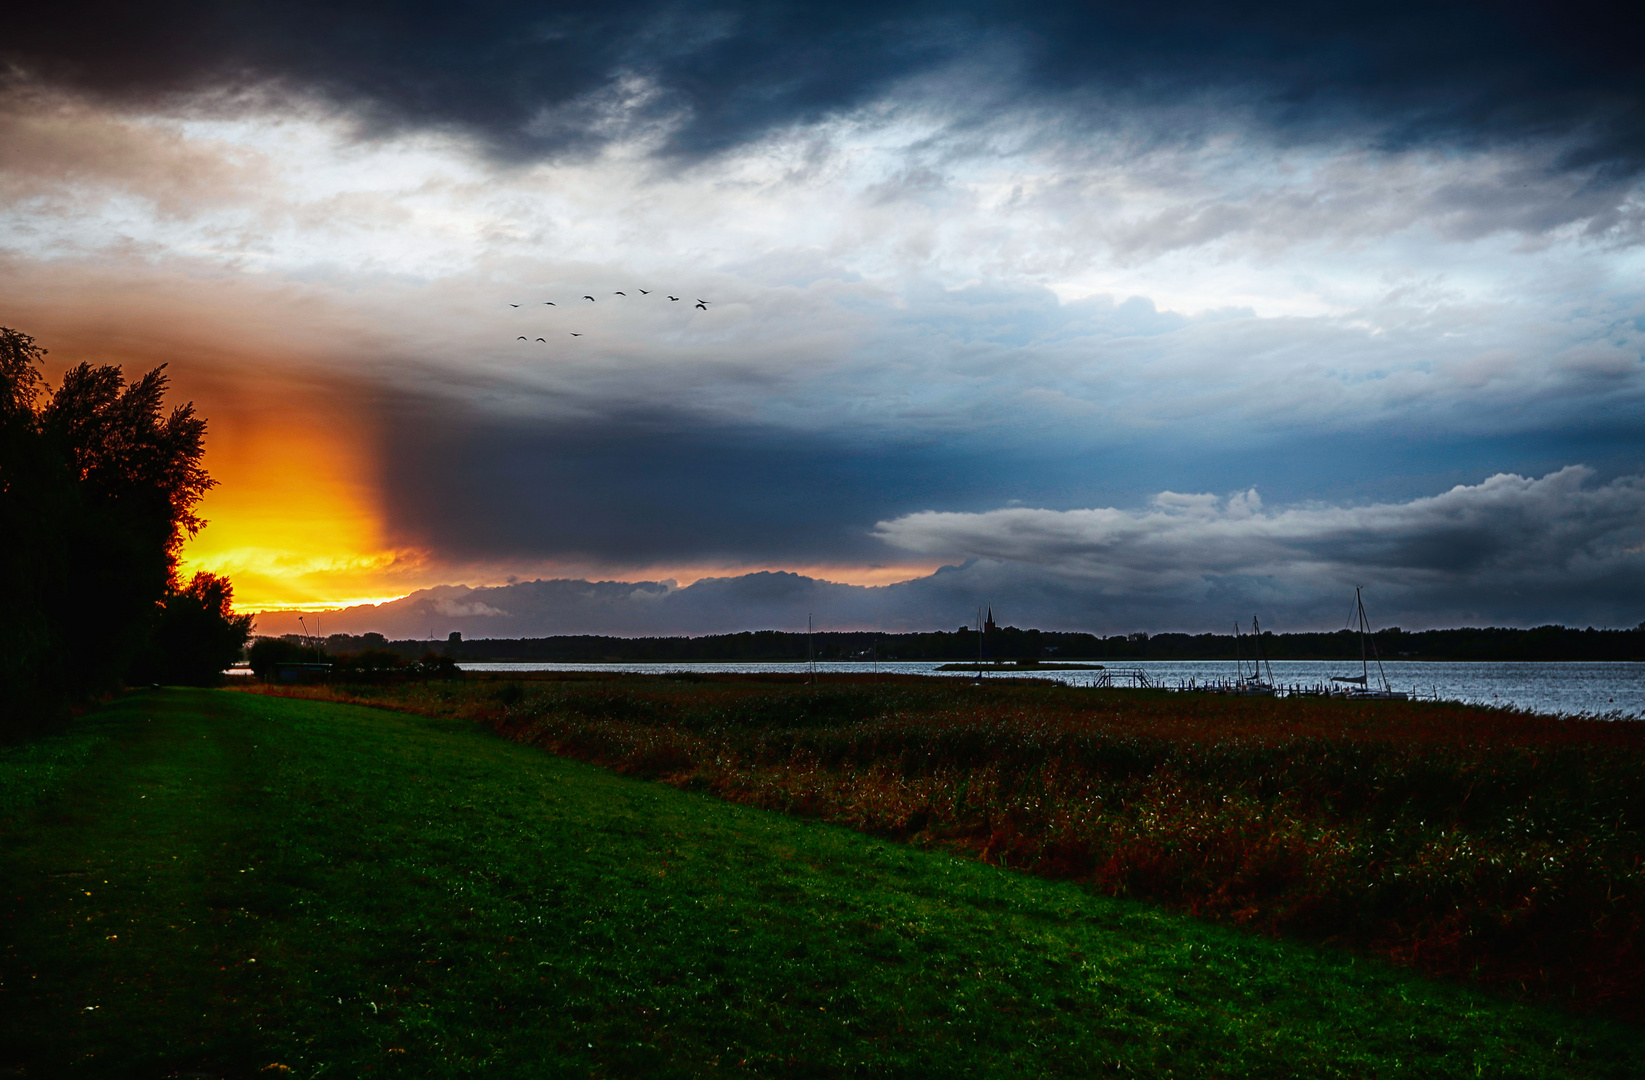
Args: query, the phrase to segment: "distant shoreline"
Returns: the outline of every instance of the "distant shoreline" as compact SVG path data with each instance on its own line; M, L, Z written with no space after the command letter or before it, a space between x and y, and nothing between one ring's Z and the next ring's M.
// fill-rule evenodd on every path
M812 633L768 630L725 634L631 637L598 634L468 638L455 631L443 637L392 640L380 633L306 638L285 634L292 641L319 646L332 655L373 649L390 650L414 661L431 651L461 663L668 663L925 662L974 665L981 653L985 665L1038 662L1039 670L1056 670L1052 665L1130 666L1139 662L1250 661L1259 653L1266 660L1359 663L1362 645L1356 632L1262 634L1260 645L1248 635L1163 633L1098 636L1086 633L998 627L980 638L975 629L921 632L831 631ZM1645 626L1628 630L1586 630L1549 626L1529 629L1469 628L1407 632L1392 627L1373 634L1369 642L1382 661L1458 662L1639 662L1645 659Z
M686 663L692 664L787 665L808 663L805 658L682 657L665 659L551 659L508 657L465 657L459 660L459 664L551 664L588 666L645 665L661 667ZM1098 670L1144 664L1219 663L1252 665L1252 658L1151 658L1145 657L1107 663L1052 663L1018 664L1015 660L982 662L982 669L1008 671ZM1505 660L1468 658L1394 657L1381 659L1384 664L1493 664L1516 663L1557 664L1599 663L1612 664L1645 664L1645 659L1616 659L1514 658ZM913 659L884 657L877 660L828 657L815 659L817 664L848 665L871 667L875 664L933 663L939 671L975 670L977 661L942 661L926 658ZM1265 663L1283 664L1300 663L1359 663L1360 657L1356 656L1263 659Z
M1048 663L1032 661L981 661L946 663L935 669L941 671L953 671L974 670L980 666L987 670L1053 671L1106 670L1105 665L1085 663Z

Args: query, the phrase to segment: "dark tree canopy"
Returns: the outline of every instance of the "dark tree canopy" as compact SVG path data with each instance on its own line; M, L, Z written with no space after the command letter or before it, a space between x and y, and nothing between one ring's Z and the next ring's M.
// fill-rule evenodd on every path
M35 343L31 336L0 326L0 422L10 426L32 416L44 381L36 367L41 361L46 351Z
M208 605L212 585L180 589L175 575L181 544L204 524L193 511L212 483L203 466L205 423L188 404L164 410L167 380L161 367L128 384L119 367L80 365L71 368L53 393L38 370L45 352L29 335L0 327L0 551L0 699L13 721L0 724L0 734L12 733L69 705L115 688L137 658L149 648L173 595Z
M104 507L121 507L165 527L167 564L171 570L184 536L194 536L204 524L192 510L213 484L201 464L206 423L195 415L192 403L177 406L162 419L166 380L161 366L127 386L118 367L81 364L66 372L61 386L39 417L46 439L60 454L84 495Z
M223 670L237 660L249 638L253 619L251 615L236 615L232 609L232 583L226 578L204 572L195 574L190 582L166 596L148 649L139 656L130 674L134 681L203 686L218 684Z

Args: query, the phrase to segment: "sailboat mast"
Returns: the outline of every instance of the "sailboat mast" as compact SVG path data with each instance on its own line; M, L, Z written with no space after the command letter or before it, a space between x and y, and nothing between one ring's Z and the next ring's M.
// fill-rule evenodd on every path
M1379 679L1385 692L1391 692L1392 688L1388 680L1377 649L1374 638L1371 634L1367 617L1364 612L1362 600L1360 601L1360 613L1362 625L1362 654L1364 649L1363 642L1369 641L1370 656L1378 661ZM1356 597L1358 597L1358 589L1356 589Z
M1275 683L1270 661L1264 655L1262 649L1260 624L1256 615L1253 614L1253 634L1255 645L1254 676L1260 680L1263 667L1267 672L1267 682L1271 686Z
M1366 641L1368 629L1368 621L1363 606L1360 586L1356 586L1356 603L1362 658L1362 685L1368 686L1368 668L1366 648Z

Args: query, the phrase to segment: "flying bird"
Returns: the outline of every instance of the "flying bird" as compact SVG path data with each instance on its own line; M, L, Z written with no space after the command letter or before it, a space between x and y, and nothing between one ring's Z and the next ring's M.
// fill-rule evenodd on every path
M546 343L546 339L541 337L537 337L535 341Z
M553 302L544 302L546 307L547 306L558 306Z
M616 291L613 295L626 296L626 293L620 291Z
M571 332L569 336L583 336L583 334L578 332Z
M518 340L525 341L529 339L525 336L520 336L516 339Z
M696 303L701 305L705 305L709 302L705 301L704 302L701 298L697 298Z
M583 298L592 302L595 302L595 298L590 295L584 295Z
M694 306L700 309L706 311L708 310L707 306L704 302L699 302Z
M509 304L510 307L514 308L518 308L522 305L516 304Z
M648 295L650 291L641 289L637 291L639 291L643 295Z
M667 298L671 301L677 301L682 299L676 296L671 295Z

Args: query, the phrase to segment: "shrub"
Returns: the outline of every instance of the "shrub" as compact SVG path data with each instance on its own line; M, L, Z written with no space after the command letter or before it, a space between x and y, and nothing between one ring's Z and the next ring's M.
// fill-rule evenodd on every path
M303 646L282 638L258 638L249 651L249 662L254 675L266 681L276 677L277 665L285 663L315 663L325 661L326 657L321 649Z

